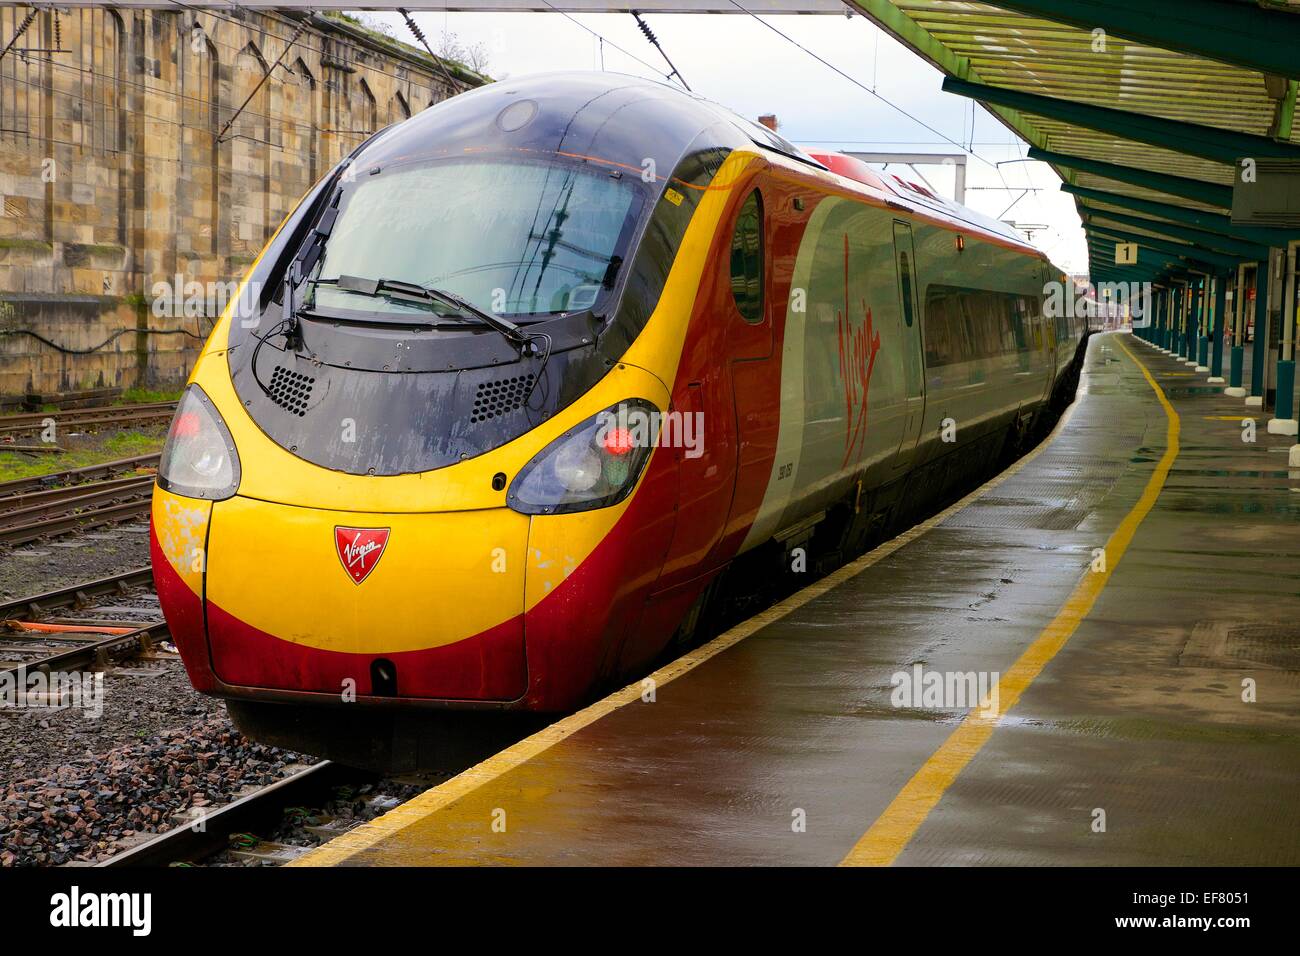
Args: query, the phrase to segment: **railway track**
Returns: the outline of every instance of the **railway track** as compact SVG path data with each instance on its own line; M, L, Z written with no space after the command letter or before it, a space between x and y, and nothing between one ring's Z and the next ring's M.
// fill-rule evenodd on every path
M80 468L0 482L0 501L34 492L79 485L89 482L108 479L144 469L156 468L160 460L160 453L152 453Z
M203 862L224 866L281 864L402 802L382 792L372 792L375 774L323 761L206 813L200 829L184 823L104 862L100 866L148 866ZM0 683L27 688L30 675L102 670L110 661L146 656L169 635L152 588L152 569L143 566L92 581L0 603ZM148 509L154 476L133 471L158 465L159 456L154 454L0 484L0 543L16 544L142 514Z
M169 634L152 590L152 571L147 567L134 569L99 580L0 603L0 681L8 680L21 687L24 674L35 672L62 672L99 668L112 659L149 651Z
M0 436L14 436L38 433L46 427L46 421L52 419L60 430L97 430L103 427L129 425L170 419L175 410L176 402L162 402L130 405L96 407L48 412L25 413L0 417Z
M154 478L151 474L106 478L102 480L3 494L4 488L0 485L0 545L17 546L41 539L93 528L148 515ZM96 470L102 471L106 466L98 466Z
M326 805L336 799L339 788L355 787L364 773L327 761L322 761L203 815L201 828L194 821L183 823L95 865L102 867L162 866L200 863L230 850L233 863L252 862L279 866L311 848L257 839L253 833L274 833L297 817L308 832L323 842L346 831L351 825L341 825L326 813L306 809Z
M214 861L216 865L280 865L312 848L301 844L326 842L360 822L394 807L402 801L383 792L367 792L379 778L373 773L323 761L204 814L200 830L190 820L96 865L103 866L160 866ZM152 590L152 569L143 566L94 581L0 603L0 681L22 687L28 674L100 669L112 659L139 656L169 635ZM348 809L342 813L333 810L341 805ZM121 632L104 634L89 629ZM24 629L35 624L43 630Z
M134 475L118 478L110 478L97 482L59 487L8 496L0 496L0 515L12 512L42 513L52 509L56 510L66 502L84 500L88 503L103 498L111 500L125 493L134 493L142 489L148 494L154 479L152 475Z
M103 868L175 866L281 866L369 820L395 808L430 786L430 780L393 780L324 759L220 807L182 820L176 826L96 864Z

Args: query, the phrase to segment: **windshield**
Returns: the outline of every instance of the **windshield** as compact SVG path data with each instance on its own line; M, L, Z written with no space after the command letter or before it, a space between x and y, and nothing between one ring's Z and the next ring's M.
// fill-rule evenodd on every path
M330 234L316 278L326 283L344 276L401 281L453 293L496 315L552 315L593 308L613 284L642 204L633 175L570 164L475 159L441 161L426 165L396 168L361 178L349 192ZM313 306L386 313L429 311L428 304L393 298L367 296L331 285L315 285Z

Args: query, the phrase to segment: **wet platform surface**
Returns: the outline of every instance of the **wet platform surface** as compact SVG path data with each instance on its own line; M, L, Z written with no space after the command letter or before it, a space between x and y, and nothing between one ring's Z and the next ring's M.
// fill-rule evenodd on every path
M381 818L303 857L299 865L621 865L898 863L903 864L1300 864L1300 480L1287 472L1288 439L1268 435L1261 416L1253 443L1242 442L1244 405L1140 340L1110 333L1091 340L1078 401L1051 441L999 483L662 671L651 704L635 686L551 727ZM892 676L927 672L1000 674L1000 711L991 718L962 706L896 707ZM1106 573L1094 571L1099 547L1110 562Z

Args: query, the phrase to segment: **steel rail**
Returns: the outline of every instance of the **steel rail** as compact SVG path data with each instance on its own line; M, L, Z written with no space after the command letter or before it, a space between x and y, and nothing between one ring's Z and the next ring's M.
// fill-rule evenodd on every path
M41 431L49 420L53 420L58 428L83 427L170 418L175 410L176 402L100 407L54 412L20 414L0 417L0 434L14 435Z
M131 471L145 467L156 467L160 460L160 453L152 453L84 467L0 482L0 498L8 497L21 494L112 477L123 471Z
M166 638L169 633L166 622L160 621L139 628L129 633L92 641L27 662L20 663L0 670L0 682L19 688L25 687L26 676L34 672L43 672L84 670L103 665L108 658L147 649L155 642ZM45 639L52 639L48 634Z
M281 822L285 809L291 806L310 803L327 795L331 787L355 778L359 772L328 761L322 761L288 777L259 789L205 815L202 819L202 831L196 831L192 825L180 825L96 864L100 867L161 866L182 862L192 862L226 849L233 834L274 827Z
M137 497L149 492L154 482L152 474L115 478L5 496L0 496L0 523L12 516L41 513L42 509L49 513L51 508L58 505L64 510L82 505L90 505L128 496Z
M148 514L151 502L149 497L141 497L137 499L101 505L84 511L74 512L63 509L54 516L32 518L31 514L23 516L30 519L21 524L6 524L0 520L0 545L15 546L26 544L43 539L104 526ZM3 517L13 517L13 511Z
M47 612L71 607L79 609L91 605L91 599L99 596L126 594L134 587L152 587L152 568L145 566L82 584L78 584L24 597L0 604L0 621L22 616L39 620Z

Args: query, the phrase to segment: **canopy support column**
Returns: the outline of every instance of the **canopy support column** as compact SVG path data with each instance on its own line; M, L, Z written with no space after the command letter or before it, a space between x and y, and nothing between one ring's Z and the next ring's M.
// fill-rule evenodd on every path
M1285 256L1286 269L1282 307L1281 352L1277 365L1275 410L1273 418L1268 421L1268 433L1295 436L1300 429L1295 410L1295 366L1296 282L1297 252L1300 247L1300 241L1288 243Z
M1226 270L1215 276L1215 296L1210 336L1211 352L1209 367L1210 375L1207 381L1213 385L1225 382L1223 374L1223 352L1225 324L1226 294L1229 274Z
M1246 405L1262 407L1264 396L1264 379L1268 314L1268 276L1269 260L1265 258L1257 262L1255 270L1255 312L1253 334L1251 381L1250 395L1246 399Z
M1237 266L1233 297L1232 347L1230 354L1230 369L1228 386L1225 390L1225 394L1231 397L1245 398L1246 391L1242 384L1244 368L1244 348L1245 298L1247 263L1242 263Z

